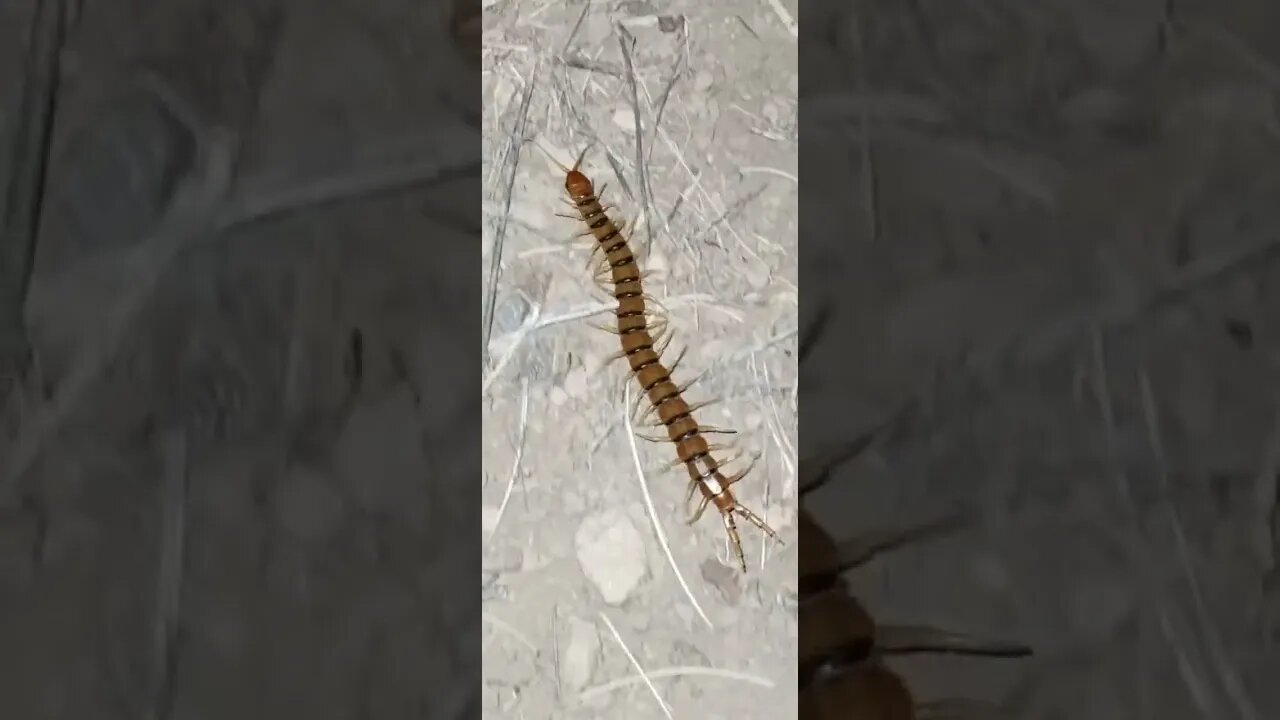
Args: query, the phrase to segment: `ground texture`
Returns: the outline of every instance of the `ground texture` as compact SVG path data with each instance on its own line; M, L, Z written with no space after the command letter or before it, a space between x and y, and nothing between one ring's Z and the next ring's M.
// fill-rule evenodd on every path
M1106 720L1276 717L1278 712L1276 475L1280 452L1280 244L1276 46L1270 36L1280 16L1258 3L947 3L843 2L802 16L802 314L808 324L824 304L831 312L827 331L802 369L803 457L906 411L880 445L848 467L814 499L814 513L836 536L963 511L974 521L955 537L906 548L853 575L855 587L876 616L886 622L921 622L1027 642L1037 654L1025 662L947 658L895 663L921 699L960 696L1003 702L1009 718Z
M6 3L0 14L0 108L10 219L19 215L12 186L33 182L29 162L47 162L35 264L24 308L35 360L24 377L6 385L0 457L0 714L13 718L471 718L480 620L473 587L439 587L446 576L475 575L475 557L451 551L475 524L475 393L458 391L473 377L475 281L461 282L447 269L475 253L478 126L470 70L447 33L448 7L385 3L288 4L263 2L81 3ZM39 104L22 101L46 82L53 59L59 61L49 153L27 144L45 122ZM21 241L6 224L6 258ZM25 294L6 284L6 299ZM466 477L460 492L448 479Z
M690 401L720 399L696 415L701 423L738 430L731 445L762 458L737 491L788 541L794 538L796 419L796 37L768 4L749 2L510 3L493 4L485 15L486 277L494 308L485 381L484 705L487 717L536 718L793 717L795 712L795 547L769 543L751 526L741 528L750 570L745 577L734 568L715 511L686 526L684 469L664 467L674 459L674 446L633 438L655 430L627 425L625 365L608 358L618 351L618 338L591 325L611 325L610 295L595 287L589 249L564 199L563 174L546 154L565 164L591 144L584 166L618 216L627 219L649 290L664 306L673 337L668 363L687 347L675 379L680 384L706 373L688 392ZM671 557L652 524L656 517Z

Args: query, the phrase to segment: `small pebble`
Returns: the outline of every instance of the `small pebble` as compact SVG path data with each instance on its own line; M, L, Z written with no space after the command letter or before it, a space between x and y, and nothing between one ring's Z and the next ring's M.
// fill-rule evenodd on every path
M596 587L607 604L619 605L626 601L639 584L646 572L646 552L641 536L629 518L617 511L607 510L587 518L580 526L575 537L577 557L585 575Z
M738 570L729 567L712 558L708 558L700 566L700 574L707 583L718 591L721 598L728 606L736 606L740 601L743 587L739 584Z
M619 108L612 116L613 123L619 128L625 132L634 133L634 116L633 111L629 108Z
M693 82L694 89L698 92L705 92L709 90L714 83L714 77L710 71L704 70L700 70L696 75Z
M601 647L600 637L594 625L581 619L574 617L567 621L567 639L560 654L560 677L564 690L574 693L580 692L590 681L597 665Z
M570 397L578 399L585 398L589 391L588 374L586 368L580 365L575 367L567 373L564 383L564 390Z
M554 387L549 391L548 396L551 403L556 406L560 406L567 402L569 397L565 390L558 387Z

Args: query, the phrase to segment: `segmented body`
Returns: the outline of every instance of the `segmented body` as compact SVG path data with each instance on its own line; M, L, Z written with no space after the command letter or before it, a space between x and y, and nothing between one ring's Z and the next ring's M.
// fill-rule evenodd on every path
M734 515L744 518L775 539L777 535L760 517L737 501L730 487L748 473L751 466L732 474L725 474L723 466L712 454L716 448L705 439L707 430L695 421L693 408L682 396L683 390L673 382L670 371L662 362L661 351L650 328L649 313L640 270L635 255L621 229L606 213L592 183L576 166L566 171L565 189L596 242L595 252L603 252L616 303L616 329L624 357L671 443L675 443L678 462L686 467L689 477L688 498L700 491L702 498L690 521L696 521L710 503L719 511L740 568L746 570L745 559Z

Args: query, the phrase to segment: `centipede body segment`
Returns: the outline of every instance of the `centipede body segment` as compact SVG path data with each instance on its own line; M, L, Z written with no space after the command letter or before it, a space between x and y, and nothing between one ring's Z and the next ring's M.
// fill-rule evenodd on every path
M677 464L685 465L689 478L687 501L699 492L702 497L688 522L695 522L711 504L719 511L734 554L742 571L746 572L746 562L735 517L741 517L777 541L779 536L757 514L737 500L731 488L750 472L752 464L736 472L726 474L725 467L713 454L719 447L708 442L706 434L714 430L698 424L693 415L699 405L691 406L683 397L683 389L672 380L672 370L662 362L662 346L658 345L650 318L649 303L653 301L645 294L640 267L621 226L607 215L593 183L579 168L585 149L572 168L565 168L565 190L595 242L593 253L603 253L606 273L616 302L615 317L621 352L658 422L666 431L666 439L676 446Z

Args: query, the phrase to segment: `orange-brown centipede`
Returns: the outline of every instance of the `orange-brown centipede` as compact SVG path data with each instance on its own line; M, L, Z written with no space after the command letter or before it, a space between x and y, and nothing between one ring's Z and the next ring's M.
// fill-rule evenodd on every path
M677 386L672 379L672 372L679 363L679 357L669 369L661 362L664 349L652 332L647 302L652 300L644 291L637 259L622 231L622 224L608 217L593 183L579 168L586 153L585 148L571 168L560 167L565 171L565 190L595 242L592 255L603 252L615 302L616 332L620 339L621 351L616 357L625 358L642 391L637 401L647 397L650 405L647 412L656 413L660 425L666 427L667 439L676 445L677 461L671 466L684 465L690 478L686 503L700 490L702 499L687 522L696 522L711 503L720 512L724 527L741 570L746 572L746 562L734 515L742 517L776 540L780 540L774 530L758 515L737 500L731 488L751 471L754 461L735 473L725 474L724 465L712 455L723 447L708 443L705 434L713 432L731 432L699 425L692 414L708 403L690 404L683 399L684 387Z
M855 457L871 446L885 426L859 436L826 458L814 461L801 460L800 558L799 585L800 608L799 669L800 699L799 714L800 720L922 720L958 716L953 711L962 701L917 702L904 681L882 662L887 655L935 652L1003 657L1024 657L1032 651L1019 644L993 642L928 627L878 625L841 578L844 571L860 566L880 552L956 529L962 524L956 516L905 529L883 533L870 533L839 544L821 528L804 506L803 497L828 482L832 467Z

